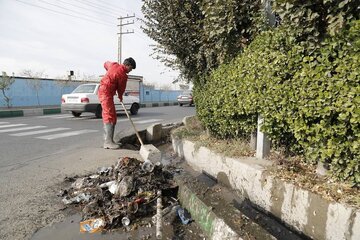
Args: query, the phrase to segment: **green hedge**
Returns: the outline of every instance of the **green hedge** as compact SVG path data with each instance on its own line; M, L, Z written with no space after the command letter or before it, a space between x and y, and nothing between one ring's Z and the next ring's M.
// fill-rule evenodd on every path
M314 163L319 161L329 163L333 175L340 179L352 181L356 185L360 184L360 148L360 123L359 111L360 99L360 21L353 21L350 25L337 35L325 39L320 47L309 47L306 42L298 41L300 35L295 31L291 31L286 28L280 28L260 34L241 55L228 64L221 66L208 77L204 86L195 86L195 100L197 104L198 116L206 127L215 135L223 138L230 137L241 137L246 136L256 128L256 115L261 114L265 119L263 129L270 137L275 145L285 146L289 153L304 154L307 161Z

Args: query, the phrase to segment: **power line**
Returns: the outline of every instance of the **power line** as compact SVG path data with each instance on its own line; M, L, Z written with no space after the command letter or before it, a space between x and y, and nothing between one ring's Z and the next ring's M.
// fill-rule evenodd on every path
M86 11L99 13L106 17L113 17L115 18L119 17L114 14L113 15L108 13L104 13L104 11L100 11L96 8L92 9L87 8L90 7L85 5L86 6L84 9L84 6L81 6L66 2L67 1L57 0L57 2L63 3L74 7L79 8Z
M77 18L88 21L95 23L113 27L112 25L101 22L95 21L91 19L86 18L79 16L77 16L61 12L48 8L33 4L21 1L22 0L14 0L23 4L29 5L33 7L35 7L49 11L54 12L58 14L64 15L72 17Z
M93 17L95 16L88 15L78 11L72 10L68 8L63 7L52 3L50 3L44 0L37 0L44 3L58 8L63 9L67 11L72 12L88 17L90 17L90 19L96 19L102 21L102 22L111 24L111 22L106 21Z
M130 11L125 9L118 6L113 5L115 4L108 3L108 1L96 0L98 2L102 2L106 5L112 6L116 8L118 8L122 10L127 14L131 14Z
M89 11L94 12L100 13L105 15L104 16L110 15L114 17L118 18L115 14L109 13L104 14L105 13L101 11L98 11L97 8L89 9L85 9L82 7L88 5L83 4L83 6L80 6L72 4L62 0L57 0L57 2L58 2L70 5L74 7L75 7ZM142 26L141 21L143 21L143 19L139 17L136 17L134 24L135 28L136 26L138 30L139 28L139 32L144 35L147 36L142 30L141 27ZM53 4L48 3L44 0L40 0L38 1L44 2L51 5L56 6L65 10L76 12L85 16L94 17L86 14L84 14L78 11L67 9L69 8L64 8L64 7ZM115 5L109 3L108 5L116 7ZM111 22L106 21L106 23L112 24L111 23ZM135 34L139 35L140 39L142 36L140 35L136 33ZM102 20L100 19L96 18L99 20ZM100 0L96 0L98 1ZM81 2L80 4L82 4ZM144 37L143 39L145 39Z
M140 37L144 37L139 34L141 34L147 37L149 36L143 32L141 28L135 25L134 24L135 28L136 28L140 31L137 31L140 33L135 32L136 35L137 33Z
M100 6L104 9L109 10L114 12L116 12L111 9L107 7L109 6L113 6L112 7L120 9L127 14L127 15L132 14L129 10L120 7L110 3L108 1L100 0L93 0L91 1L102 2L103 4L96 3L92 3L98 6ZM142 25L141 22L142 21L146 20L140 17L136 17L135 22L135 26L137 23L140 27ZM83 0L75 0L78 1L85 1ZM116 14L118 14L117 11ZM104 6L105 5L107 6Z
M150 40L148 39L147 39L138 33L136 32L134 32L137 37L142 39L143 40L147 42Z
M83 6L76 5L66 2L62 0L57 0L57 2L60 2L66 4L82 9L84 9L84 6L88 7L84 10L91 11L95 11L102 14L106 15L110 15L114 17L118 18L118 15L113 14L115 13L99 11L97 6L101 6L101 8L107 11L112 11L112 10L102 5L93 3L89 5L89 2L87 1L86 0L84 4L84 0L76 0L78 3L82 5ZM145 19L138 17L134 20L136 20L134 24L139 26L138 28L142 31L140 27L142 26L141 21L143 21ZM116 7L116 6L112 4L108 4L109 6L113 6ZM41 1L45 1L43 0L38 0ZM91 8L93 9L88 9ZM98 1L100 0L96 0ZM53 3L52 5L54 5ZM126 11L125 9L124 11ZM77 10L76 12L78 12ZM95 5L92 5L93 4Z
M117 18L120 16L113 14L115 13L99 11L97 6L101 6L101 8L107 11L111 11L112 10L104 6L98 4L92 5L88 5L89 2L82 2L85 0L74 0L83 6L81 6L76 5L69 3L68 3L62 0L58 0L58 2L61 2L66 4L71 5L75 7L83 9L84 6L86 6L88 11L95 11L99 13L112 16ZM140 31L141 30L140 26L142 26L141 20L142 22L144 19L140 17L136 17L135 22L134 24L139 26ZM114 5L109 3L109 4L107 5L117 7ZM124 9L124 11L128 11L126 10ZM100 0L95 0L98 1ZM88 9L91 8L93 9ZM103 0L102 2L104 2Z
M89 6L91 6L98 9L100 8L106 11L108 12L106 13L112 12L113 14L120 15L119 12L117 12L113 10L110 8L108 8L98 4L96 4L92 2L81 0L74 0L81 3L82 4Z

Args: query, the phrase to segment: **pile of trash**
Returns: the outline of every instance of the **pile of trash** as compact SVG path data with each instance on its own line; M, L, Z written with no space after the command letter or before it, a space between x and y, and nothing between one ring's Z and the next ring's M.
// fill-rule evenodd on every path
M60 195L64 204L79 206L82 212L82 217L83 221L80 224L80 231L85 232L96 232L113 229L125 226L135 226L140 223L143 218L153 217L153 222L149 220L150 225L155 224L156 220L156 214L161 207L162 214L173 209L184 211L179 206L176 198L178 188L173 180L173 173L165 169L160 165L156 165L151 168L147 168L144 163L134 158L124 157L114 166L101 168L94 174L78 177L66 178L66 181L71 182L71 187L62 191Z

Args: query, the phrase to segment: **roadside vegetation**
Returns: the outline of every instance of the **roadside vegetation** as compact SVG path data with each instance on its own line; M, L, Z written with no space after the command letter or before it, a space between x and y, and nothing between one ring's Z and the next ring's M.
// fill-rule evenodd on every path
M320 0L292 1L288 0L268 1L263 5L260 0L245 0L157 1L145 1L143 8L146 26L144 31L157 42L157 57L169 65L179 69L185 78L194 83L194 95L197 108L197 115L209 134L217 139L226 140L246 140L256 128L258 115L264 116L263 130L273 142L273 151L281 151L288 160L311 166L315 166L319 162L329 167L331 178L350 185L357 190L360 186L360 19L360 8L357 0Z

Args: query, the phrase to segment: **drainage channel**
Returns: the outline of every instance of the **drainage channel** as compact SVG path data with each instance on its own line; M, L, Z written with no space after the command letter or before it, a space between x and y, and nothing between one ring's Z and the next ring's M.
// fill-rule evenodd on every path
M212 239L258 239L303 240L311 239L306 236L291 229L285 225L278 219L266 213L256 206L243 196L241 196L233 190L217 182L217 180L205 172L200 173L193 170L191 167L184 164L185 173L176 178L179 185L179 199L183 206L189 210L192 216L206 234ZM222 238L219 236L226 236L228 237Z

